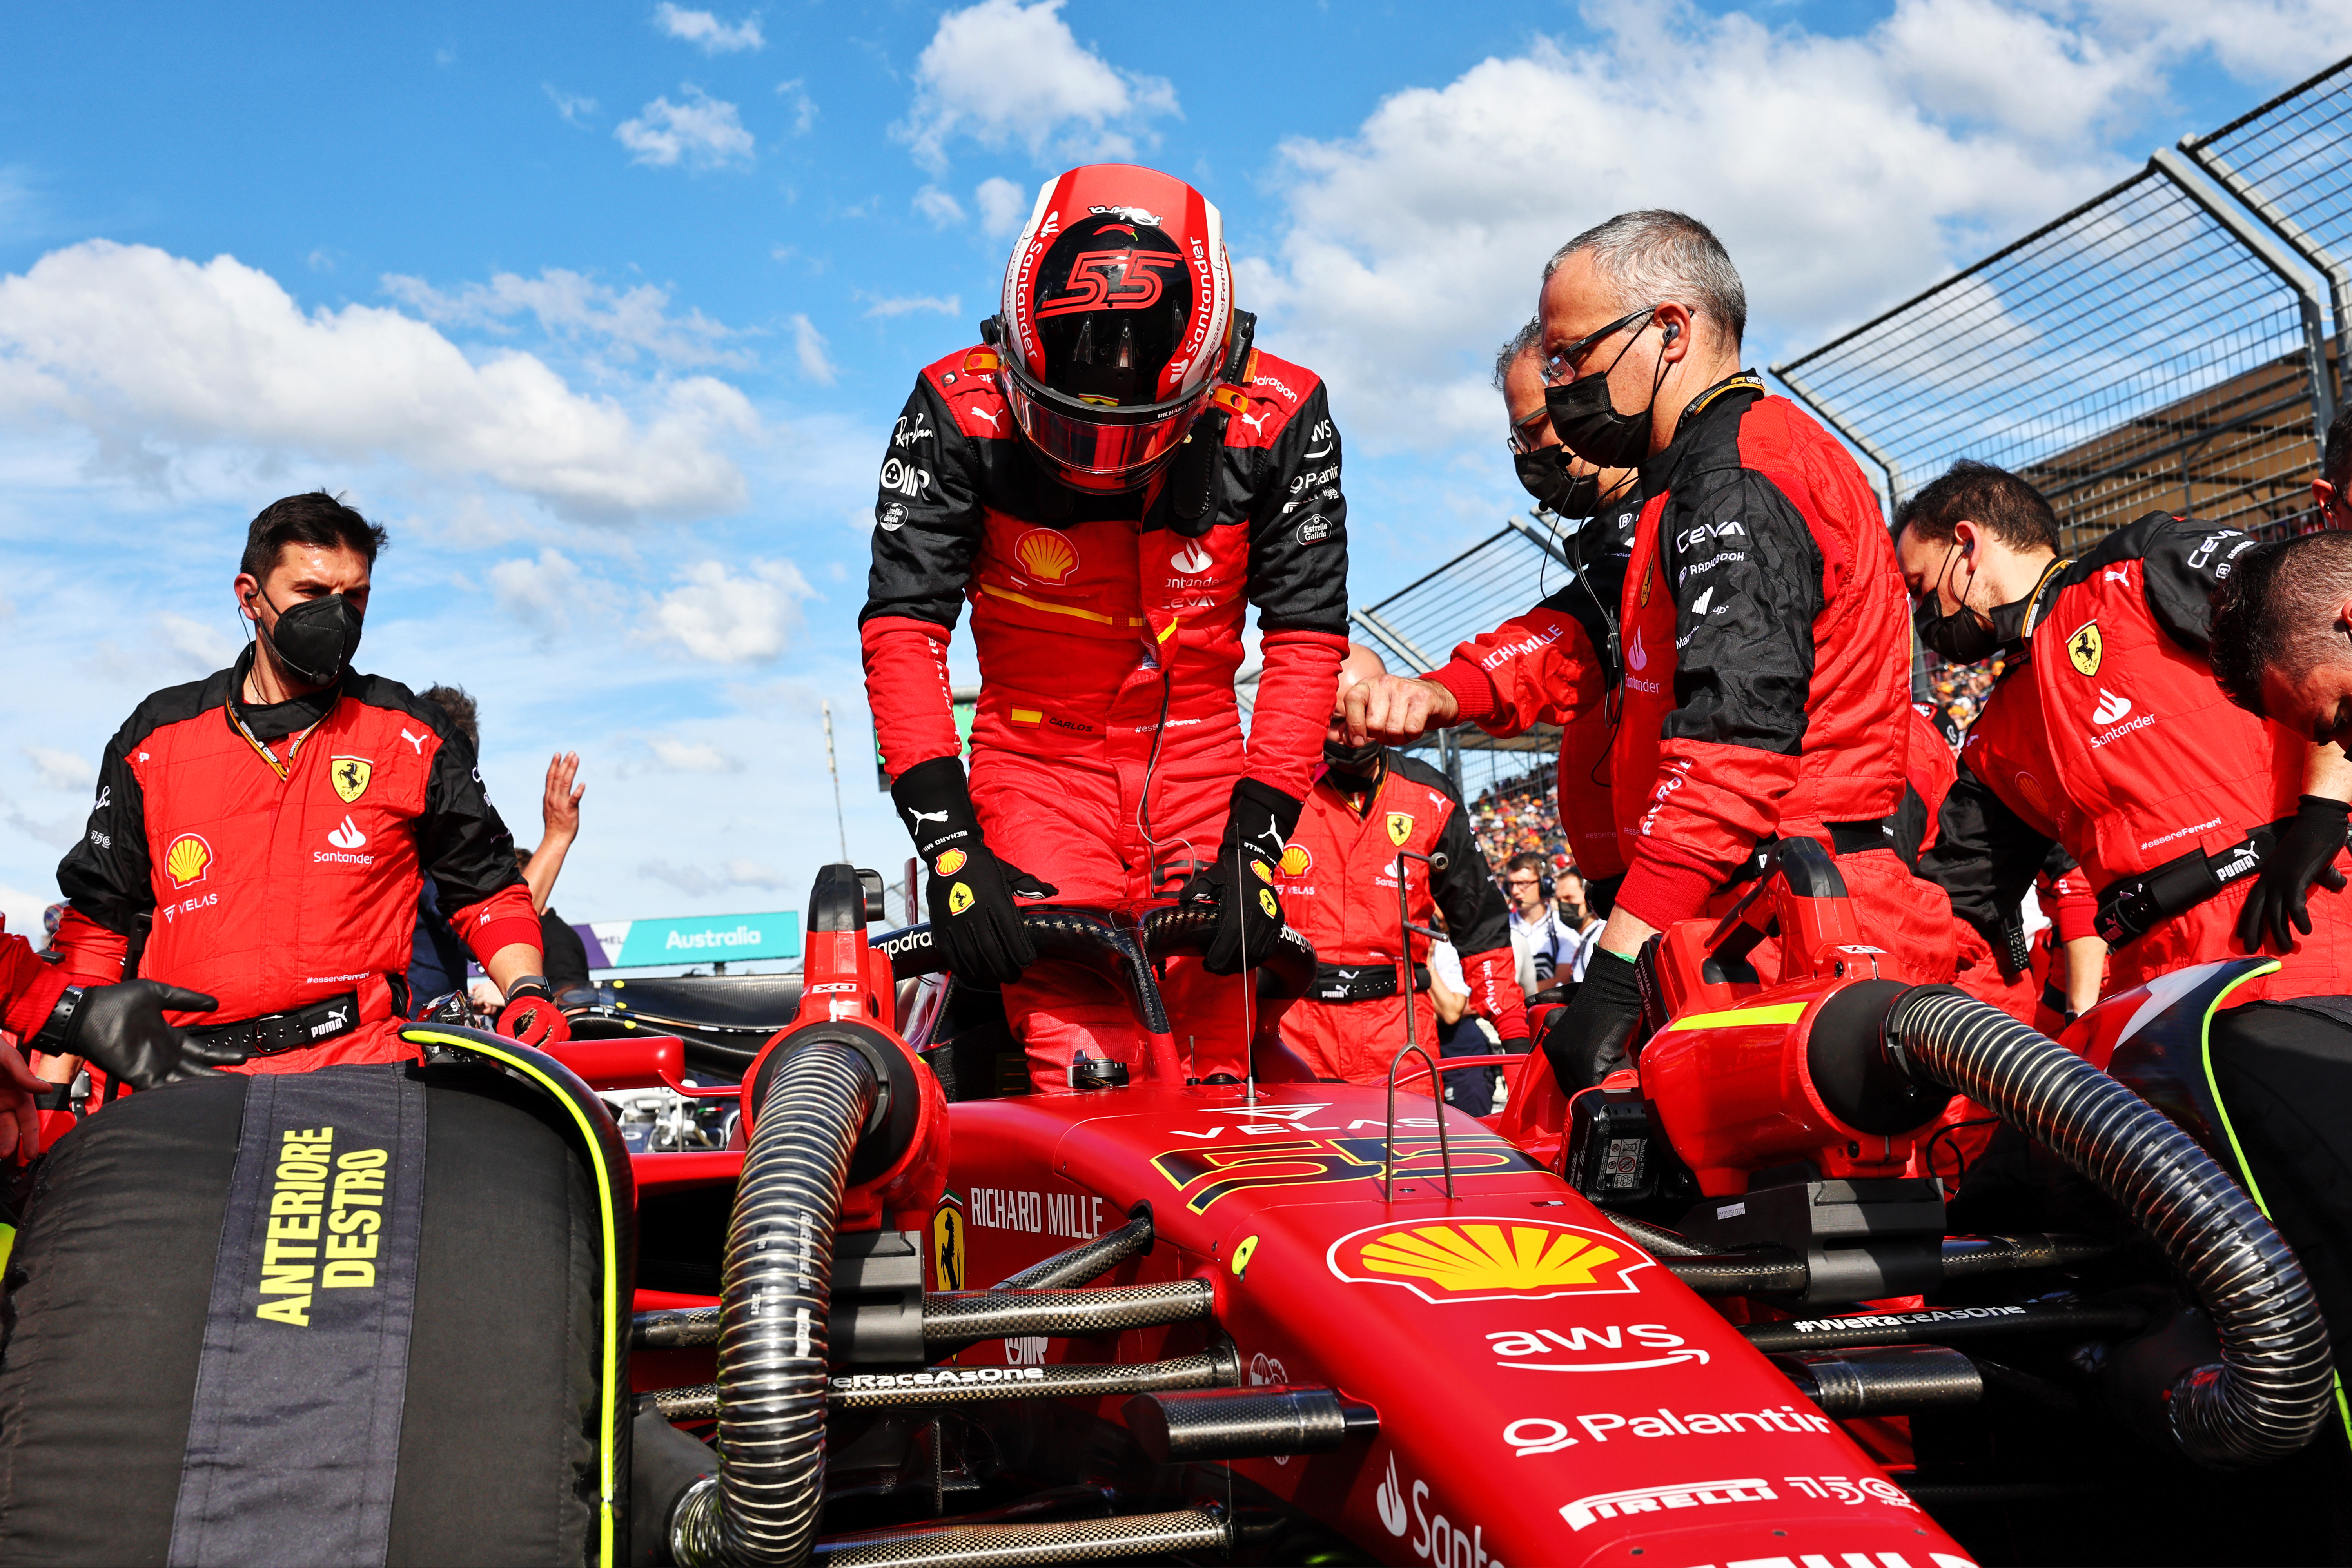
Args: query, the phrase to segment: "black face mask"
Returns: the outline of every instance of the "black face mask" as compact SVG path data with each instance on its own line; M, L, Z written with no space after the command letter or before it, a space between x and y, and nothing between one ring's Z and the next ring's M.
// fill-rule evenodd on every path
M2032 592L2024 597L1981 613L1964 605L1949 614L1935 614L1936 598L1932 595L1923 601L1914 623L1922 642L1949 663L1978 664L2024 640L2026 616L2035 595Z
M1519 481L1538 504L1564 518L1589 518L1599 509L1601 495L1597 474L1573 475L1566 469L1566 447L1555 445L1531 453L1514 454L1514 463Z
M1362 779L1370 779L1377 773L1379 757L1382 748L1378 742L1367 742L1364 746L1351 748L1332 742L1327 739L1323 751L1324 758L1334 772Z
M1650 401L1639 414L1618 414L1611 400L1608 371L1583 375L1564 385L1547 385L1544 400L1553 429L1568 450L1598 468L1635 468L1647 454L1656 395L1668 367L1661 357ZM1646 328L1645 321L1611 363L1612 373Z
M289 675L306 683L323 686L339 679L360 643L363 614L340 595L299 602L280 613L274 631L255 621L257 635Z

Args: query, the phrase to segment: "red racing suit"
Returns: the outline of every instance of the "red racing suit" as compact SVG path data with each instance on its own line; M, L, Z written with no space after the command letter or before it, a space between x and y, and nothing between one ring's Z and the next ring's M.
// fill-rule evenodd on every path
M15 1037L20 1048L26 1047L46 1024L72 978L60 965L44 961L23 938L5 933L5 921L0 921L0 1026Z
M1244 774L1300 799L1321 746L1346 639L1346 546L1339 445L1321 384L1309 371L1254 353L1240 386L1223 386L1188 439L1223 442L1197 538L1182 533L1168 470L1139 492L1081 493L1054 482L1018 435L994 378L995 351L975 346L924 370L895 428L881 473L867 603L859 619L868 694L887 773L960 751L948 693L947 646L967 599L982 686L971 737L971 794L987 844L1003 860L1055 886L1059 903L1106 904L1171 890L1216 856L1233 785ZM1143 1037L1110 980L1046 960L1004 991L1005 1008L1040 1083L1065 1083L1074 1050L1139 1063ZM1198 1071L1242 1073L1241 987L1200 974L1195 959L1171 963L1168 1000L1192 1022L1177 1029L1228 1054L1200 1053ZM1245 745L1234 692L1247 607L1256 607L1263 666Z
M1818 424L1745 372L1703 393L1684 414L1673 442L1641 468L1641 506L1616 613L1622 650L1622 707L1608 755L1614 821L1627 869L1615 903L1657 928L1726 907L1762 847L1781 837L1810 836L1830 846L1875 939L1915 981L1948 980L1954 961L1949 904L1939 889L1916 878L1895 848L1897 816L1922 729L1908 713L1909 605L1875 497L1851 458ZM1564 683L1549 650L1542 658L1507 658L1486 666L1458 657L1436 676L1455 694L1466 721L1533 711Z
M165 1014L173 1023L200 1031L264 1016L317 1009L316 1044L256 1058L239 1070L271 1073L413 1057L399 1038L421 878L431 874L453 925L479 961L513 943L540 947L540 927L507 830L484 792L472 748L440 710L394 681L355 673L311 697L257 709L237 699L254 655L249 646L233 668L148 697L107 746L88 830L59 864L58 881L70 904L54 942L75 984L121 981L133 931L148 928L135 973L213 995L221 1004L215 1014ZM346 1016L334 1004L347 994L356 1005Z
M1922 868L1949 889L1956 910L1981 929L2021 895L2053 842L2062 845L2103 900L2156 870L2235 872L2217 891L2113 950L2106 988L2122 992L2179 967L2242 955L2233 927L2254 876L2235 851L2252 829L2294 817L2302 790L2309 742L2230 703L2210 668L2210 595L2254 541L2235 530L2157 512L2115 531L2045 584L2029 609L2026 647L2012 657L1964 744L1960 777L1945 809L1940 842ZM2352 992L2352 896L2313 885L2308 908L2315 927L2276 971L2232 992L2232 1003Z
M1318 768L1297 827L1279 864L1277 879L1287 921L1313 944L1318 960L1315 990L1282 1015L1281 1037L1323 1077L1383 1085L1404 1038L1404 984L1424 991L1429 938L1412 935L1409 960L1401 948L1396 866L1399 850L1427 856L1442 850L1448 864L1437 872L1420 861L1405 860L1405 911L1412 924L1427 928L1436 912L1462 960L1473 1010L1492 1020L1502 1040L1523 1042L1529 1037L1524 1001L1517 984L1507 902L1470 831L1467 816L1447 777L1419 761L1389 750L1372 792L1344 794L1328 766ZM1413 1004L1414 1038L1434 1058L1438 1052L1435 1008L1424 997Z

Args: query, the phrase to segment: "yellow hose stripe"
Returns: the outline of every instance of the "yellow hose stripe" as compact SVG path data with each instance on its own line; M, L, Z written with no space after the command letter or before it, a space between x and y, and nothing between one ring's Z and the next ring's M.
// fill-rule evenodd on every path
M2267 1219L2271 1212L2237 1137L2213 1071L2210 1042L2210 1020L2229 995L2244 984L2281 970L2283 963L2274 959L2264 967L2234 978L2212 999L2200 1021L2200 1059L2210 1095L2248 1192ZM2352 1403L2348 1403L2342 1374L2339 1370L2333 1374L2339 1419L2348 1436L2352 1436Z
M982 584L982 591L992 595L1045 612L1073 616L1108 626L1116 624L1111 616L1075 606L1053 604L992 584Z
M1675 1020L1667 1026L1666 1032L1792 1023L1801 1016L1808 1004L1798 1002L1742 1008L1709 1014L1693 1015Z
M601 1568L613 1568L616 1563L615 1465L613 1408L623 1373L618 1352L617 1325L620 1317L617 1241L611 1174L594 1128L568 1093L532 1062L484 1044L475 1037L451 1036L423 1028L403 1029L404 1040L448 1046L473 1054L492 1057L542 1085L580 1126L597 1180L603 1242L605 1307L603 1328L603 1369L606 1408L600 1425L600 1562Z

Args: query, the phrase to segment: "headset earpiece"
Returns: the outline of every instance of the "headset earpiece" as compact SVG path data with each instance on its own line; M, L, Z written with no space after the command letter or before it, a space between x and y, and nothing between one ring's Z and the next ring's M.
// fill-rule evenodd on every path
M1664 325L1663 332L1663 344L1670 345L1678 341L1680 334L1680 327L1677 323L1669 322Z

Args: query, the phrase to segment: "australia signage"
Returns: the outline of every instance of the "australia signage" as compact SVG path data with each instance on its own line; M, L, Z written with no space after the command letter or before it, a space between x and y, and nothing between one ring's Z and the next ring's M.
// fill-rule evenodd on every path
M799 958L803 951L798 911L597 922L593 928L604 959L601 967L623 968L706 964L710 963Z

